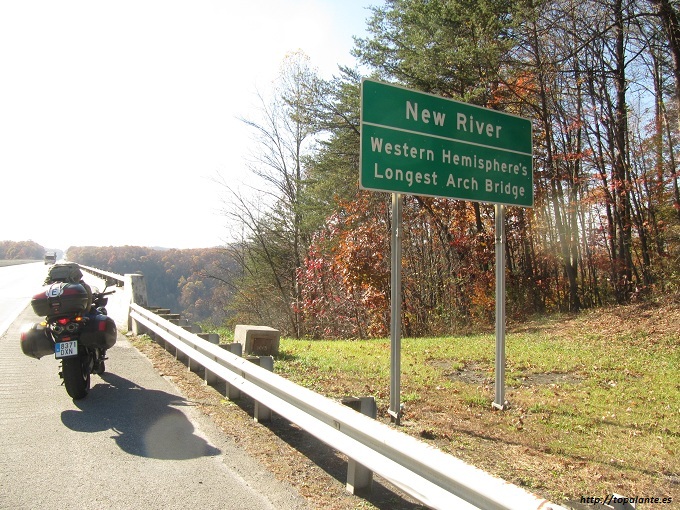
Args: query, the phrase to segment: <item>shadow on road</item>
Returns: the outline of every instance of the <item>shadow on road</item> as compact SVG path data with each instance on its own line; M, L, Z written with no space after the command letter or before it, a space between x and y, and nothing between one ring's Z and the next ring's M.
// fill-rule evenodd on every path
M74 401L80 410L64 410L61 415L62 423L71 430L90 433L110 430L116 433L112 437L123 451L133 455L158 459L181 460L221 454L220 450L211 446L202 438L195 435L193 424L175 407L190 405L187 401L180 397L158 390L149 390L139 386L128 380L114 374L105 373L101 376L105 383L95 385L86 399Z

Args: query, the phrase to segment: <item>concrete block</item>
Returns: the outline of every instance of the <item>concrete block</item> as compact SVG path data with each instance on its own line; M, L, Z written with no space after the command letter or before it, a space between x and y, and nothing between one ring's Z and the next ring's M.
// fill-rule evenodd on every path
M235 342L240 343L243 347L243 355L274 356L278 355L280 340L280 332L273 328L265 326L243 325L236 325L234 337Z

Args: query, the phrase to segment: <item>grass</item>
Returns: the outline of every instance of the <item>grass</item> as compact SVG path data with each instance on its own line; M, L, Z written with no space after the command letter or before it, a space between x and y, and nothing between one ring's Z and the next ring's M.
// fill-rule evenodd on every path
M462 459L557 502L592 495L615 493L631 496L675 496L677 502L662 508L680 507L680 362L679 314L676 306L664 311L632 307L625 311L600 312L523 326L512 331L506 337L506 395L511 407L505 411L494 410L494 337L487 334L440 338L402 339L401 388L405 412L402 429ZM389 340L322 341L283 339L275 371L291 380L335 399L347 395L376 396L381 419L388 420L390 348ZM660 314L675 318L659 329Z

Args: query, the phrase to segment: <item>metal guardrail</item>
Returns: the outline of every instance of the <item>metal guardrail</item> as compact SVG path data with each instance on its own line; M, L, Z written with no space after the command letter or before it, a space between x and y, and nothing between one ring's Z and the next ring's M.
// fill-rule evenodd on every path
M116 286L121 287L124 283L124 276L116 273L105 271L95 268L83 265L82 264L78 264L80 268L106 281L114 280L116 282Z
M296 424L320 440L379 475L427 506L435 509L530 510L566 510L487 473L410 436L361 414L341 404L300 386L225 350L133 303L130 307L130 317L158 335L194 362L204 367L207 377L217 377L253 398L256 402Z

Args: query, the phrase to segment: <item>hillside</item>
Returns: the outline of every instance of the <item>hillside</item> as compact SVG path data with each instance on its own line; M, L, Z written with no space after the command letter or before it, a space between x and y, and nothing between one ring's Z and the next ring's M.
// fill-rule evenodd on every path
M193 322L206 321L221 324L228 315L226 309L229 303L231 291L225 282L229 282L232 263L227 251L223 248L189 249L184 250L170 249L159 250L154 248L134 246L120 247L71 247L68 251L68 258L78 263L121 274L140 272L145 276L149 304L170 309Z

